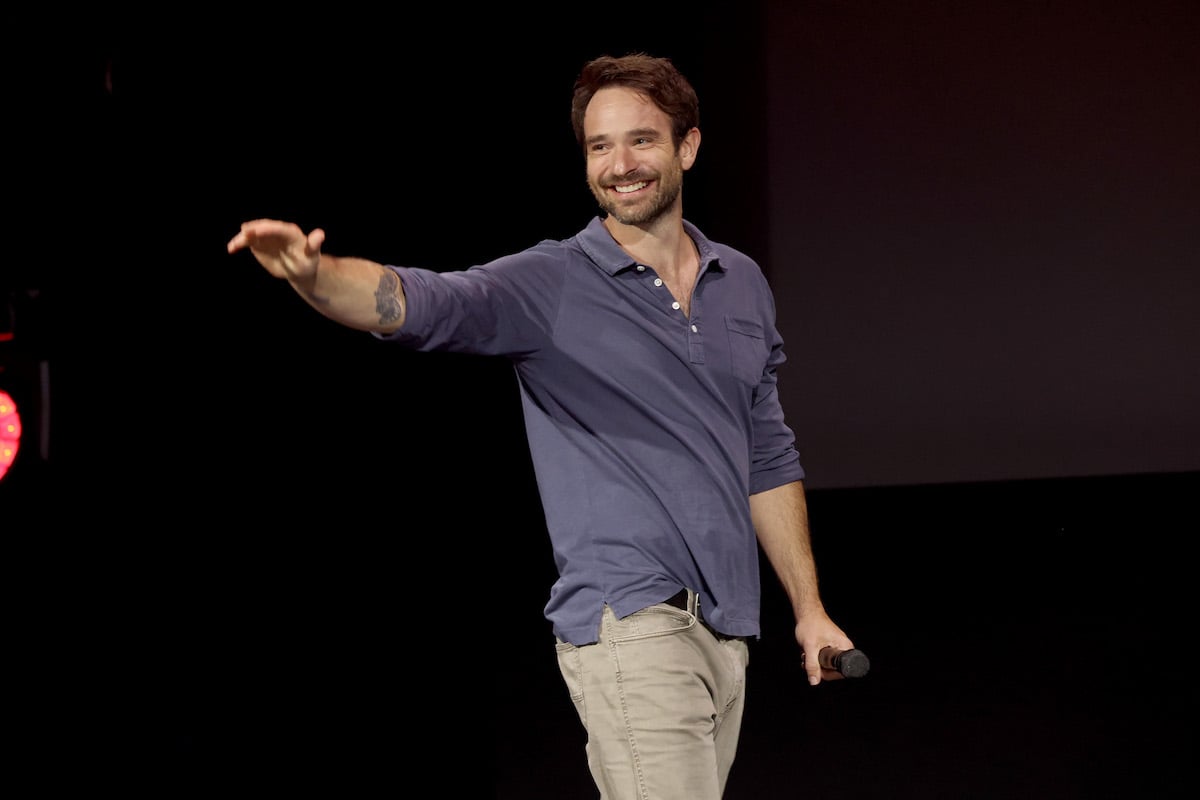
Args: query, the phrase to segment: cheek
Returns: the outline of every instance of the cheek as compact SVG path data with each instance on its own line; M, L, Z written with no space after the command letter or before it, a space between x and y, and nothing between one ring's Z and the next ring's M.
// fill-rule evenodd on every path
M604 173L605 169L602 161L598 159L587 161L586 170L587 180L589 184L598 184L600 178Z

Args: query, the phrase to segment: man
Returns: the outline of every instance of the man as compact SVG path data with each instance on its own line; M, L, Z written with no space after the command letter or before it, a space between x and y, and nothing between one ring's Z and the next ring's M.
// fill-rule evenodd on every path
M802 467L777 394L776 369L785 360L772 295L758 264L737 250L709 240L682 216L682 184L701 142L696 92L669 60L637 54L594 59L584 66L575 84L571 115L591 190L603 212L574 237L529 248L462 271L438 272L322 253L325 232L275 220L248 221L227 245L230 253L248 249L269 273L288 282L314 309L340 323L422 351L449 350L507 357L516 369L533 464L559 575L544 611L552 625L562 675L586 731L588 767L604 799L716 800L722 795L735 755L742 717L749 638L760 635L760 545L792 602L808 683L841 677L818 663L821 648L850 649L854 645L822 605L809 535Z

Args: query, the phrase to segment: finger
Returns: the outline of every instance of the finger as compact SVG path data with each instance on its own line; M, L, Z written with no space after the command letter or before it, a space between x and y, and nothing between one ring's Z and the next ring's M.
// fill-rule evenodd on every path
M307 236L307 243L308 247L311 252L319 252L325 239L325 232L320 228L316 228Z
M801 663L807 673L808 683L815 686L821 682L824 670L820 667L818 658L816 653L810 658L807 653L802 653L801 659Z

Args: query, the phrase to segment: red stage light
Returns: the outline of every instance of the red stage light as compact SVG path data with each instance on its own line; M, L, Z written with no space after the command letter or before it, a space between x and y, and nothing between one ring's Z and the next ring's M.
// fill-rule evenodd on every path
M7 392L0 390L0 481L6 475L16 456L19 446L21 434L21 419L15 401Z

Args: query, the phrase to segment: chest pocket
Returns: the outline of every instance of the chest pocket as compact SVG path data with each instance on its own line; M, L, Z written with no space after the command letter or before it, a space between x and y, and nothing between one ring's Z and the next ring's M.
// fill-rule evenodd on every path
M755 321L730 316L726 316L725 321L729 341L731 364L731 372L741 381L751 387L757 386L761 379L768 355L764 330L761 324Z

